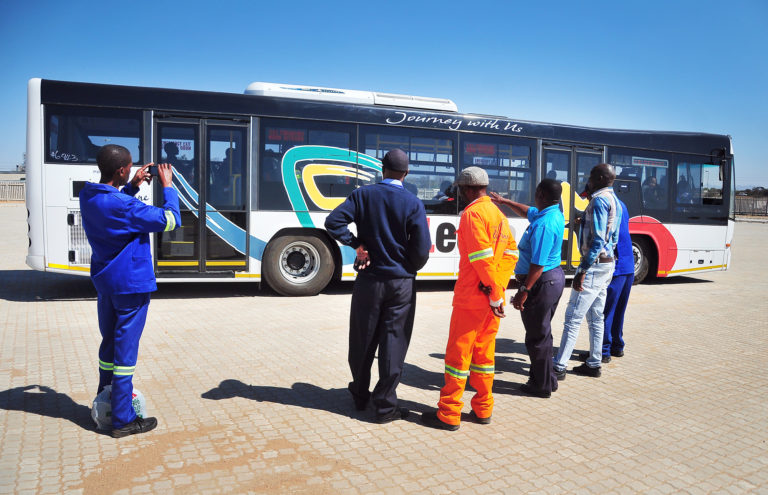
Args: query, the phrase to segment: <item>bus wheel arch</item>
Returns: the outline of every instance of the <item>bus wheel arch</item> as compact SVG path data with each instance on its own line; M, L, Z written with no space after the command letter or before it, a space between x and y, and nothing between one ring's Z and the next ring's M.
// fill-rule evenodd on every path
M264 279L273 290L284 296L315 296L325 288L337 272L338 258L334 253L334 246L325 232L315 229L283 229L274 235L265 248L262 263L262 274Z
M658 262L658 248L655 242L650 236L645 235L631 234L635 273L634 284L639 284L649 276L655 276Z

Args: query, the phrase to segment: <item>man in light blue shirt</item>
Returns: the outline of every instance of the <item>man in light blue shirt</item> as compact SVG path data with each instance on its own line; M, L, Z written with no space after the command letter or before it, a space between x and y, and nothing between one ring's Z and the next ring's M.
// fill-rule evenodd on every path
M521 392L538 397L547 398L559 387L553 368L552 357L553 340L551 330L551 321L563 291L565 279L561 266L561 252L564 228L564 218L559 206L562 188L559 182L545 177L535 190L535 208L503 198L495 193L490 194L496 204L508 206L518 215L527 217L530 223L518 244L519 258L515 268L516 279L521 284L510 304L520 311L525 330L525 343L531 363L528 382L520 387Z
M581 323L586 316L590 334L590 355L587 362L573 369L573 373L594 377L601 376L602 346L604 327L603 312L606 298L607 288L610 283L615 266L614 249L618 242L622 211L619 201L612 188L615 177L615 173L611 165L603 163L593 167L587 185L587 191L591 198L583 217L579 238L581 258L572 286L572 291L566 311L564 329L554 367L557 378L561 380L565 378L566 363L573 351Z

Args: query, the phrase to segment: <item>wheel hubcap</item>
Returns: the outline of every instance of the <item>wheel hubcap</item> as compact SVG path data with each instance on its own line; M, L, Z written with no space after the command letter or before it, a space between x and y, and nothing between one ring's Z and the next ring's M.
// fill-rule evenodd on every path
M319 271L319 261L320 257L318 252L310 243L299 241L290 244L285 247L281 253L280 258L280 271L283 277L288 280L295 283L306 283L316 276Z

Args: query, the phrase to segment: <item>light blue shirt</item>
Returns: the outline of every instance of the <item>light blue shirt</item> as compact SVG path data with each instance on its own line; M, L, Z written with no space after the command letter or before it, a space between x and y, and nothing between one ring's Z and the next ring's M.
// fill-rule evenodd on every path
M564 217L557 204L539 211L536 207L529 207L527 216L530 223L522 237L518 246L519 258L515 268L515 274L529 274L530 264L542 265L544 273L561 265L561 251L564 228Z
M403 183L399 180L395 179L391 179L387 178L389 179L383 179L381 182L385 184L393 185L397 187L404 188Z

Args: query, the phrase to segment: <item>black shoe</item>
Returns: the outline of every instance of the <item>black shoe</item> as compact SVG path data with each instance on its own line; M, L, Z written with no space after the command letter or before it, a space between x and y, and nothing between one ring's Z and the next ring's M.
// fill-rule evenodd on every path
M148 432L154 429L158 425L157 419L153 417L143 418L137 417L134 421L120 428L112 430L111 435L115 438L119 438L135 434Z
M395 408L391 413L383 415L376 415L375 422L379 424L386 424L398 420L405 419L409 416L410 412L407 408Z
M601 361L603 363L610 363L611 361L611 356L609 355L603 355Z
M557 379L557 381L562 381L566 379L566 370L559 371L555 369L553 369L553 373L554 373Z
M585 363L572 369L573 373L585 376L594 377L601 377L601 367L591 368Z
M460 425L452 425L444 422L437 417L437 413L433 411L433 412L422 413L422 424L433 428L445 430L450 431L455 431L459 429Z
M622 350L615 350L617 351L612 350L611 352L611 356L618 357L623 357L624 355L624 351Z
M519 390L523 393L528 395L537 397L542 398L551 398L551 392L544 390L536 389L527 383L521 385Z
M470 420L478 424L486 425L491 423L491 416L486 417L482 417L482 418L476 415L476 414L473 409L471 412L470 410L469 416Z

